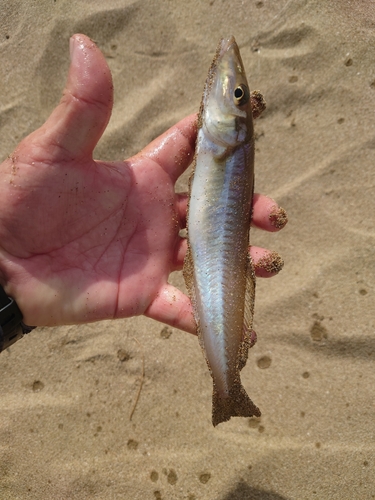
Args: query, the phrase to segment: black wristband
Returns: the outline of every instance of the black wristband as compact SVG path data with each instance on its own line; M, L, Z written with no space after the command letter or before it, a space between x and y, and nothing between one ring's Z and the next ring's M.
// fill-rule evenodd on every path
M22 322L23 317L21 312L16 303L12 298L8 297L1 285L0 288L0 352L4 350L23 337L23 335L28 333L36 327L29 327Z

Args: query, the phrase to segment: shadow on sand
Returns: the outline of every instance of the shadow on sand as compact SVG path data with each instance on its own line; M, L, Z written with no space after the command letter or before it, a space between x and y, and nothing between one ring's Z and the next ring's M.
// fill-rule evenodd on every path
M222 500L287 500L287 498L276 493L259 489L247 484L245 481L239 481L237 485L222 498Z

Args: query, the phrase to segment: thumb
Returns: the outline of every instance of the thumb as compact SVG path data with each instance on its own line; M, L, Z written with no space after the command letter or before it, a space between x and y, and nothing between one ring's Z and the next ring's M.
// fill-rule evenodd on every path
M93 150L104 131L108 123L111 113L113 101L113 87L111 73L104 56L92 40L81 34L76 34L70 38L70 50L71 62L66 86L64 90L62 99L43 126L37 131L32 134L42 148L44 155L51 155L50 161L80 159L92 155Z

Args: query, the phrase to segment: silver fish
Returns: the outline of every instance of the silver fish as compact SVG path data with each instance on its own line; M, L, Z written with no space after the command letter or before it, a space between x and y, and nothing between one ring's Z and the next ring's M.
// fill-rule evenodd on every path
M193 173L191 178L187 228L188 249L184 264L184 276L193 307L199 339L213 379L213 397L212 422L214 426L235 416L260 416L260 411L249 398L241 383L240 372L246 362L249 348L254 342L252 330L255 289L255 277L253 265L248 253L254 179L254 139L251 97L241 57L234 37L221 40L207 77L198 120L198 133Z

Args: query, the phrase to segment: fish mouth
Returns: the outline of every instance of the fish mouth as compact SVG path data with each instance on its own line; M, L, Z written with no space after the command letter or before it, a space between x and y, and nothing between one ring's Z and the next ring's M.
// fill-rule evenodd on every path
M230 35L232 36L230 36L226 38L222 38L221 43L219 57L223 56L224 54L234 46L238 49L237 46L234 36Z
M234 36L230 36L225 38L222 38L218 48L218 55L217 59L220 61L226 59L226 54L232 54L233 60L235 61L237 68L242 68L243 73L243 65L239 49Z

